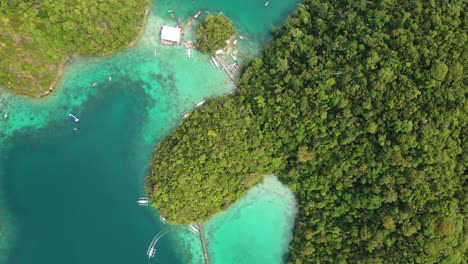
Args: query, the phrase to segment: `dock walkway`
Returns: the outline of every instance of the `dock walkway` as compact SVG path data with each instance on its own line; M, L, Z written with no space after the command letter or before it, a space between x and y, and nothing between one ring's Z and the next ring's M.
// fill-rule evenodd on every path
M221 64L224 70L228 75L233 82L237 81L236 80L236 79L230 70L226 65L223 60L218 57L218 55L215 55L215 59Z
M203 227L202 224L198 224L199 230L200 239L201 241L204 253L205 260L205 264L210 264L209 256L208 253L205 240Z
M195 20L195 18L193 18L185 24L181 29L181 33L182 35L184 34L186 29L192 25Z

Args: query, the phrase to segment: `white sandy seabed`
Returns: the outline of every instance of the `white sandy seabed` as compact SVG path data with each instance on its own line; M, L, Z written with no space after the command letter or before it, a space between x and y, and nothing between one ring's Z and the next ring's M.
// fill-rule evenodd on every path
M228 210L217 215L212 219L204 224L205 235L211 263L228 264L234 264L267 263L272 264L284 262L284 257L288 251L288 246L292 238L292 232L297 211L296 201L293 193L287 186L283 184L273 175L264 176L264 182L253 187L243 199L231 206ZM184 230L175 235L176 244L181 245L188 263L204 263L203 253L198 236Z

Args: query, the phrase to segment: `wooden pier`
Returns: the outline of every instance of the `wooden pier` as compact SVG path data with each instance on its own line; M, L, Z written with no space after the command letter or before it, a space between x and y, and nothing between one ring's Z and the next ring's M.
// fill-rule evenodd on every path
M215 55L215 59L220 63L224 70L228 75L233 82L237 81L236 80L236 79L230 70L226 65L223 60L218 57L218 55Z
M202 224L198 224L199 230L200 239L201 241L204 253L205 260L205 264L210 264L209 256L208 253L205 240L203 227Z
M185 31L188 27L192 25L196 18L193 18L185 24L182 28L181 30L181 34L183 35Z

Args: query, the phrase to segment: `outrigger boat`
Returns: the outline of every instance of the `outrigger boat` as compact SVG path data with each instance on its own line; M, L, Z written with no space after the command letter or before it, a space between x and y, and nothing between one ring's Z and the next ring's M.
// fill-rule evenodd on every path
M211 57L213 63L215 67L219 67L219 65L215 57Z
M70 113L69 116L70 118L76 122L80 121L79 120L77 117Z
M167 223L167 221L164 217L160 216L160 221L163 223Z
M199 233L199 230L197 226L192 224L190 226L189 224L189 229L194 233Z
M140 197L138 201L137 200L138 205L143 206L145 206L149 204L148 198L144 197Z
M205 100L203 99L199 101L196 105L198 107L199 107L205 103Z

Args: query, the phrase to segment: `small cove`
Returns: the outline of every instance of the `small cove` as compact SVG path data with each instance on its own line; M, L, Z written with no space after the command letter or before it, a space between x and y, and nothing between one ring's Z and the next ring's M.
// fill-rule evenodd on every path
M280 25L295 6L297 1L270 3L268 12L262 12L265 8L263 2L250 2L180 1L155 1L152 6L152 13L144 34L135 46L128 50L103 58L75 58L67 64L63 78L59 81L59 89L47 100L31 101L5 94L0 95L1 110L9 113L9 119L0 122L0 202L2 227L0 231L0 263L141 263L148 261L145 252L153 236L164 227L154 209L136 206L136 199L144 195L143 186L149 157L154 146L176 126L184 112L192 109L199 99L224 94L228 89L224 83L227 77L221 70L212 67L207 56L195 52L193 59L186 59L184 47L164 47L159 44L155 35L162 23L170 23L168 10L178 7L174 13L186 22L197 10L224 13L234 21L246 41L239 44L247 56L256 55L270 38L271 24ZM199 240L190 238L179 240L188 232L184 230L174 235L169 235L159 242L156 262L161 263L202 263L198 255ZM219 216L206 224L209 241L237 240L228 230L237 230L246 223L231 217L228 211L221 222L232 221L232 225L221 226ZM224 252L229 244L209 242L209 250L215 263L253 263L249 262L233 262L236 254L243 255L244 250ZM259 223L276 216L286 222L291 220L281 210L290 210L289 205L278 203L257 217ZM281 259L285 244L277 239L272 242L279 253L264 260ZM234 207L245 219L252 207L242 201ZM255 199L247 199L263 209L268 203L258 194ZM68 112L80 117L78 124L68 119ZM97 87L91 88L92 82L97 82ZM282 230L290 228L286 223ZM263 246L260 242L258 250Z

